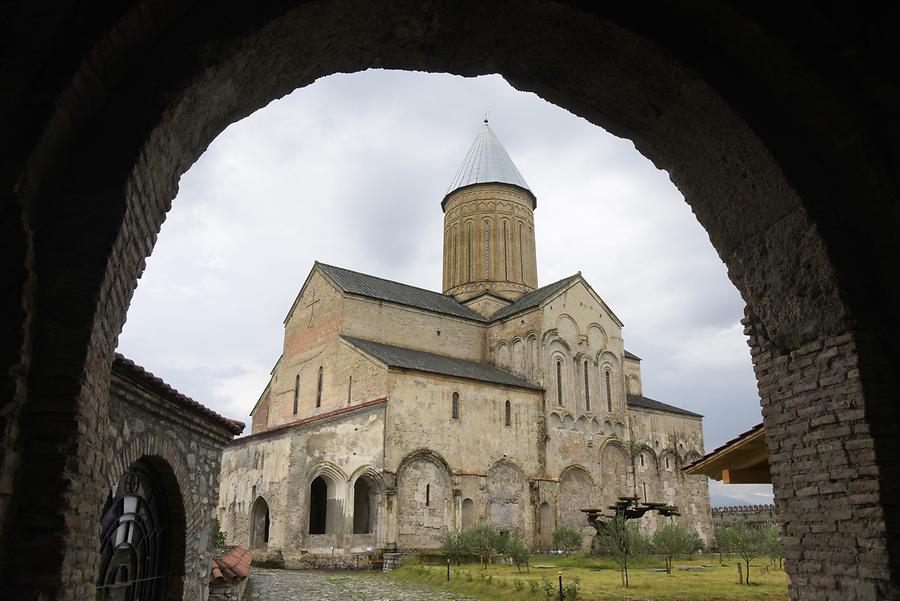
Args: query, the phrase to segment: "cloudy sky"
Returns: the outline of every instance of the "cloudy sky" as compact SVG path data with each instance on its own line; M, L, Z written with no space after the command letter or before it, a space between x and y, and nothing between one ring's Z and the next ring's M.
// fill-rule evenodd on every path
M188 395L228 416L246 421L282 348L282 321L315 259L430 289L441 290L442 199L485 115L539 200L535 216L540 285L580 271L623 321L626 347L641 357L645 395L703 414L708 451L762 420L749 353L739 322L744 305L704 232L664 171L657 170L631 144L529 93L516 92L499 75L473 78L406 72L372 71L330 76L277 101L225 130L186 174L137 289L118 349ZM713 503L760 503L772 500L769 487L712 485Z

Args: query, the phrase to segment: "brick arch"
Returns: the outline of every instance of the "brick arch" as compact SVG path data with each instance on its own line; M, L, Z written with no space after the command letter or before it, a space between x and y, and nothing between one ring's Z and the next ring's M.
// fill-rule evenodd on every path
M203 519L202 511L186 511L182 491L189 490L186 474L186 467L169 443L157 444L155 440L149 437L142 437L132 441L108 468L109 488L117 484L122 475L136 462L141 461L150 466L162 485L166 499L169 539L167 580L165 597L166 601L178 601L185 595L185 580L196 560L196 548L189 544L188 533L198 532L197 527ZM192 594L195 588L191 585L190 589Z
M4 114L9 152L0 174L8 204L0 226L4 245L0 353L7 420L3 424L2 472L17 475L2 493L11 500L0 509L0 559L15 594L56 597L62 573L91 572L81 561L96 545L89 508L97 505L104 470L101 437L105 429L105 390L115 342L133 289L182 174L223 127L285 93L324 75L377 66L473 74L493 71L634 143L639 150L668 172L703 225L748 306L746 321L760 387L779 513L787 536L786 557L795 596L825 594L830 583L888 598L900 589L900 540L886 534L899 531L900 509L884 500L896 498L900 481L895 438L872 426L898 423L898 384L891 371L900 361L900 286L893 276L898 261L897 168L898 76L888 60L897 50L883 23L867 21L865 13L807 6L775 14L677 2L647 12L641 6L587 9L576 5L529 3L512 11L503 5L438 2L427 5L314 3L261 9L238 3L172 5L151 0L78 15L10 9L9 29L28 33L13 38L4 83ZM871 524L854 532L860 543L826 568L835 577L814 580L796 568L826 542L828 528L808 528L810 518L823 526ZM831 492L814 495L819 505L836 510L810 514L792 454L808 450L838 473ZM57 557L47 561L42 550L56 544L55 522L71 526ZM90 598L88 580L70 584L61 598ZM860 506L850 488L874 490L872 506ZM844 442L872 451L854 455L847 470ZM865 547L878 564L859 571Z

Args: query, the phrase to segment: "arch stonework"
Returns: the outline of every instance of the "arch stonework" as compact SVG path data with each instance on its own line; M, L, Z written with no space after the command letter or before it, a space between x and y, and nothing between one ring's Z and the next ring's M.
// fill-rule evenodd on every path
M0 507L0 561L15 595L64 599L91 598L91 579L62 583L61 574L90 574L97 564L84 562L98 543L91 512L99 505L107 461L100 442L107 425L108 370L132 291L175 193L178 178L225 126L276 98L323 75L377 66L473 74L494 71L624 138L669 173L706 231L747 304L745 323L759 385L792 598L890 597L900 595L900 508L890 502L900 489L895 366L900 363L900 285L893 276L900 255L896 240L900 217L892 208L898 195L898 73L889 61L898 51L888 23L852 7L838 13L813 5L785 13L676 2L648 12L641 6L607 8L531 2L512 11L494 4L353 4L325 2L261 11L236 3L169 4L148 2L93 9L74 23L60 7L38 18L33 11L10 8L9 30L27 32L7 45L3 103L7 150L1 173L4 194L2 275L2 388L7 402L3 434L4 503ZM836 530L846 533L833 559L814 573L803 571ZM69 529L59 542L55 523L66 523ZM811 491L825 473L831 486Z

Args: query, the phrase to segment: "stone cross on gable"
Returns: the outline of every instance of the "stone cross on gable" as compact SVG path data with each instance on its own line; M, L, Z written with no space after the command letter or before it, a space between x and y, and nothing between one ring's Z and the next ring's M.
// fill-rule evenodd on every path
M317 298L315 292L313 292L313 296L309 303L307 303L306 307L309 311L309 318L307 328L312 326L315 305L321 300Z

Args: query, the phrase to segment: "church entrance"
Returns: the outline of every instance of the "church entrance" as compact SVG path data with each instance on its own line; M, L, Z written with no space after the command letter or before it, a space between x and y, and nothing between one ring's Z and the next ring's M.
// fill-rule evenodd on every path
M320 476L313 480L310 489L310 513L309 534L325 534L327 530L327 520L328 488L326 481Z
M371 534L374 532L375 518L375 510L377 505L377 501L373 488L366 478L358 478L354 486L354 499L353 534Z
M261 496L254 503L251 513L251 522L250 545L251 549L266 548L269 540L270 520L270 515L267 503Z

